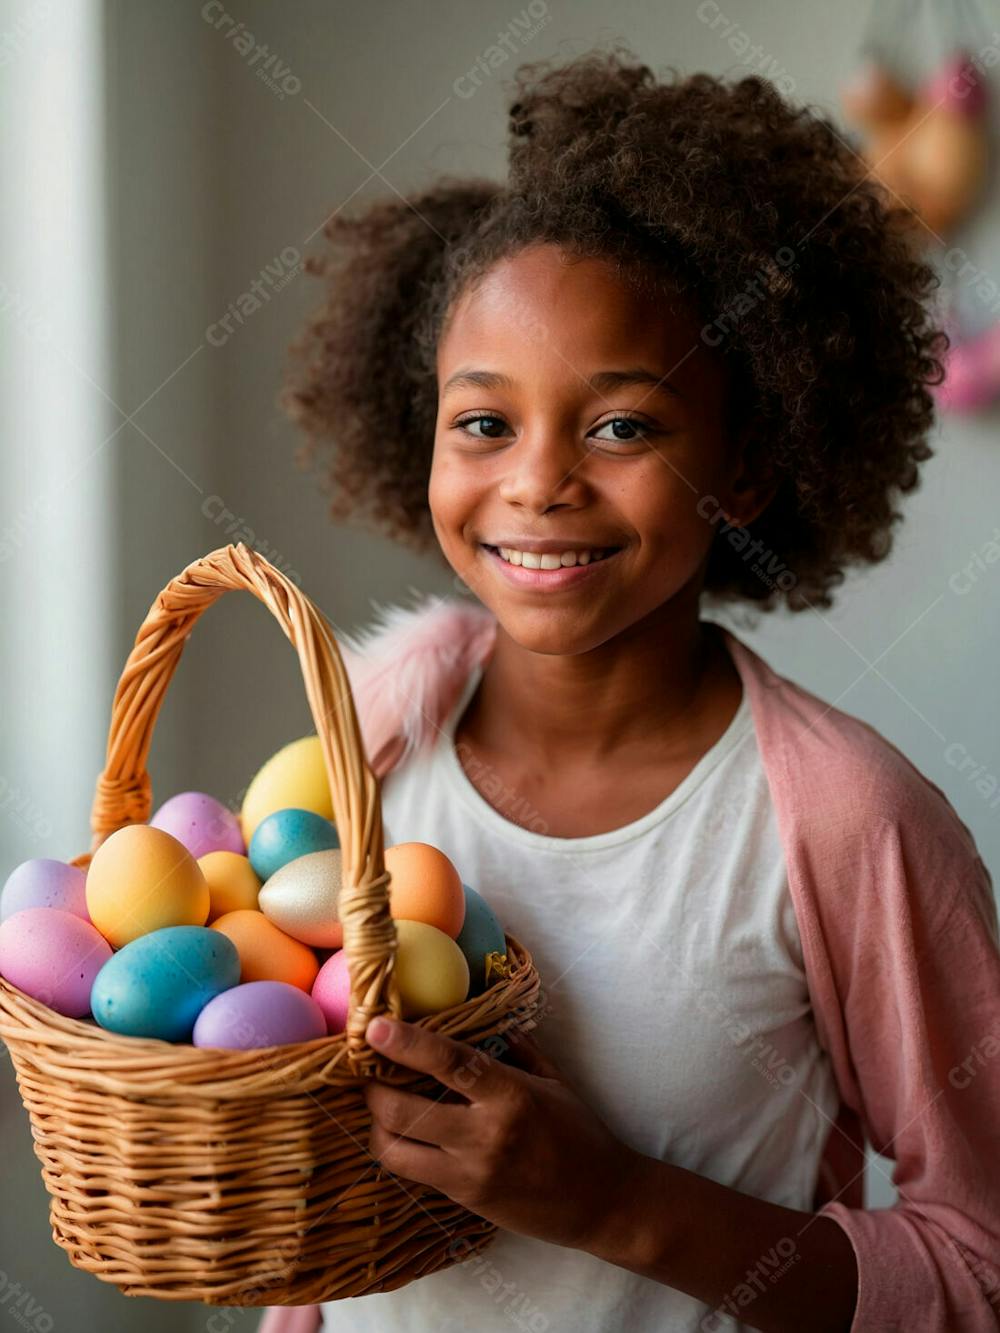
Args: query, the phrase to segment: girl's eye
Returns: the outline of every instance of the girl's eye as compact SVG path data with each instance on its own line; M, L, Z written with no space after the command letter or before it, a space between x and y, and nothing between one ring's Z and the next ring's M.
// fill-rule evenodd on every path
M636 418L625 416L618 416L602 424L594 434L594 438L617 442L632 442L646 439L652 432L652 428L644 422ZM611 430L610 434L600 433Z
M500 438L502 433L506 428L506 422L500 417L488 414L481 414L456 421L457 426L476 438L493 439ZM482 427L481 433L470 428L476 424Z
M592 438L613 443L639 443L655 433L653 426L638 418L620 415L605 422L592 433ZM475 439L494 440L503 438L511 429L501 416L485 413L479 413L454 422L456 427Z

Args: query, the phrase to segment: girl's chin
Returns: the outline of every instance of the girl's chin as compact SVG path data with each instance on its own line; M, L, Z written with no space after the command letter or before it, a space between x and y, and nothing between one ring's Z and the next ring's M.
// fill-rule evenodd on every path
M549 656L573 656L593 650L614 637L621 627L613 610L596 601L582 604L573 601L540 598L532 601L501 591L481 599L496 620L505 637L526 651Z

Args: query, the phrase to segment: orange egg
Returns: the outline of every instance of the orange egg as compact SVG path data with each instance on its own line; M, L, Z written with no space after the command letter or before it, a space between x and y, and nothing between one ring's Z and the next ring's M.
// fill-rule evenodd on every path
M218 850L204 854L198 861L208 884L211 903L208 919L210 923L223 914L243 909L257 909L261 882L246 856L232 851Z
M459 873L449 858L437 848L423 842L409 842L385 848L385 864L390 873L390 913L393 918L421 922L436 927L454 940L462 929L465 913L465 895Z
M235 945L240 958L242 983L265 980L282 981L306 991L310 991L319 969L319 961L310 946L288 936L257 910L242 909L223 914L211 924L211 929L220 931Z
M98 848L91 860L85 882L86 905L93 925L117 949L142 936L165 927L184 925L204 926L209 913L210 895L202 870L183 844L164 830L142 824L130 824L111 834Z

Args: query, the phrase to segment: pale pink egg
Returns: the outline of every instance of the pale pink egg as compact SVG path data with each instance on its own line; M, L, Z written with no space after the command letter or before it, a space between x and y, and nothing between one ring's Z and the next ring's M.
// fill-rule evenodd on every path
M91 990L97 974L112 955L111 946L92 924L67 911L46 907L32 907L15 912L0 924L0 975L25 993L67 1017L78 1018L90 1013Z
M343 1032L346 1028L350 999L350 980L345 951L340 948L321 967L312 986L311 996L319 1005L327 1020L328 1033L332 1035Z

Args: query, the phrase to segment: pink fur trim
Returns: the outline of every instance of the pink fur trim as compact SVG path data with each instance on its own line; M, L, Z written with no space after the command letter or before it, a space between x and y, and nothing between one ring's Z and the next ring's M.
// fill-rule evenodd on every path
M323 1324L322 1311L318 1305L291 1307L267 1307L258 1326L258 1333L318 1333Z
M351 685L369 763L380 777L431 741L446 718L472 668L490 653L497 625L493 615L479 604L430 594L418 594L414 606L393 605L376 609L375 621L355 636L341 636L339 643Z

